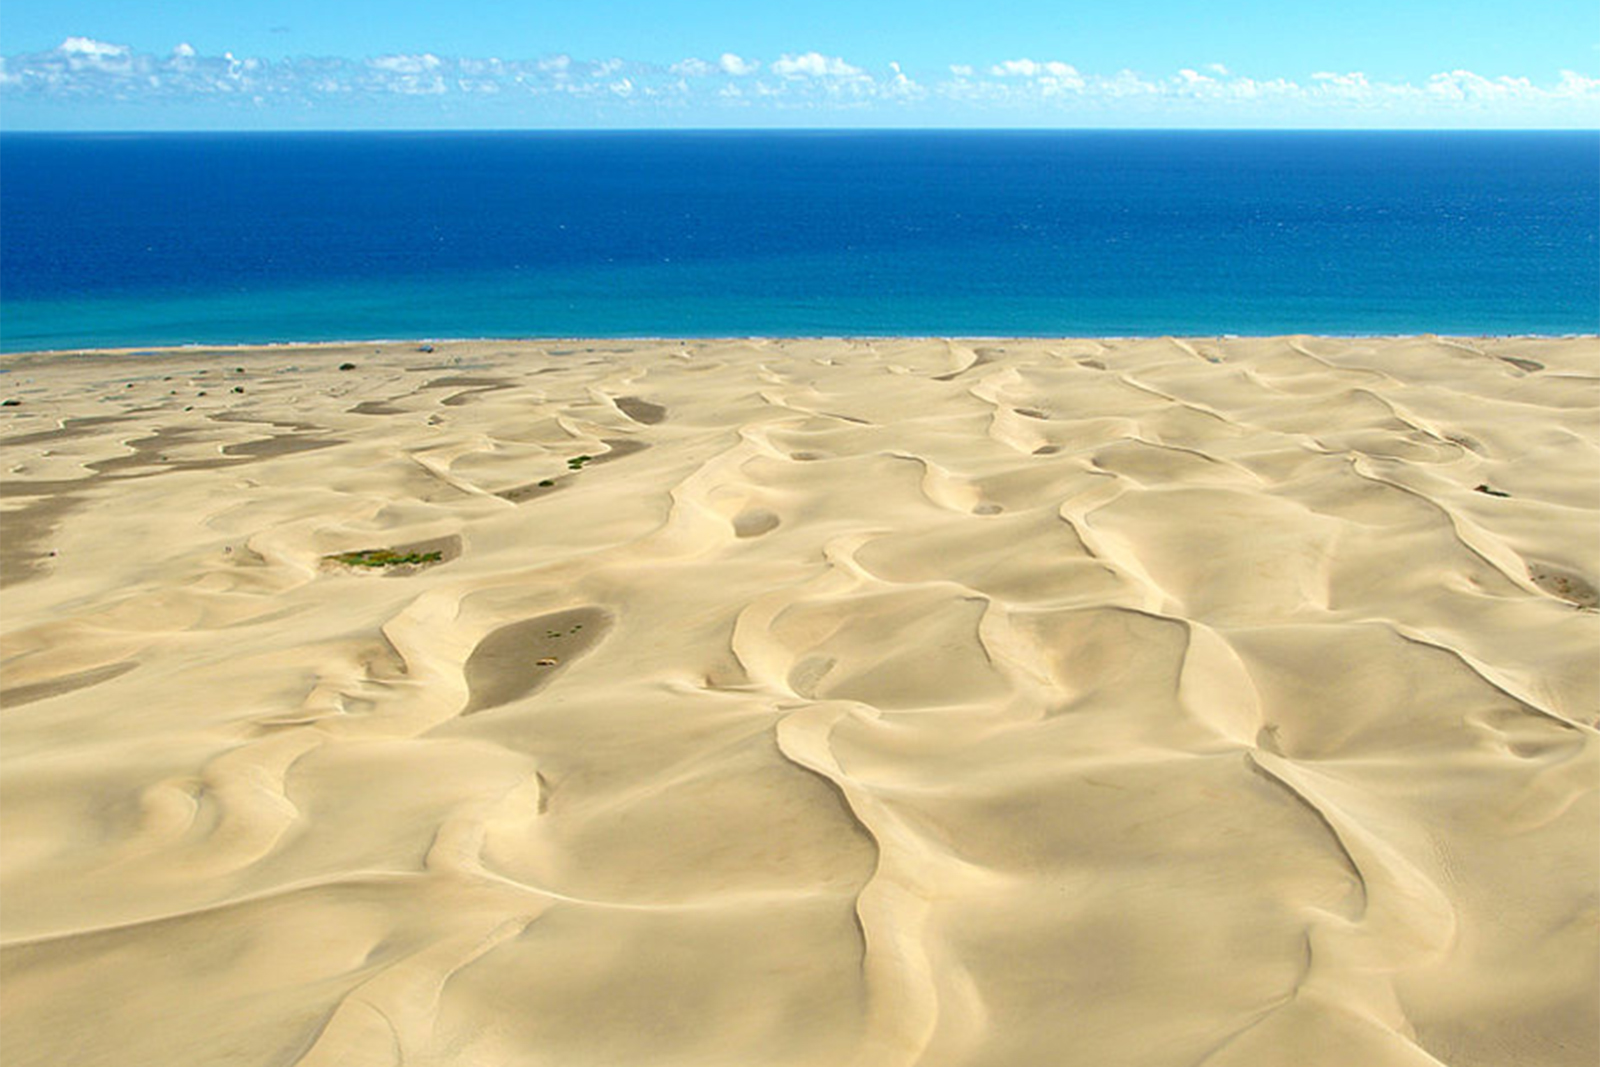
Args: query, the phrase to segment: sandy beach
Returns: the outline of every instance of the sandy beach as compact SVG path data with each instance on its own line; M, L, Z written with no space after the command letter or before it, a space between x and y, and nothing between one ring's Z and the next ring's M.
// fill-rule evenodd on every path
M0 357L0 1060L22 1065L736 1065L842 1067L1594 1065L1600 1042L1600 340L1572 339L1271 339L442 342Z

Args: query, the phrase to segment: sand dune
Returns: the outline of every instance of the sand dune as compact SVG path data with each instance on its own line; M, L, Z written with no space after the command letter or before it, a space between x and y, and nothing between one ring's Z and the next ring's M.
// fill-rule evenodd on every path
M1 412L0 1049L6 1064L1028 1065L1592 1065L1600 1055L1600 344L1595 340L1299 339L442 343L6 358Z

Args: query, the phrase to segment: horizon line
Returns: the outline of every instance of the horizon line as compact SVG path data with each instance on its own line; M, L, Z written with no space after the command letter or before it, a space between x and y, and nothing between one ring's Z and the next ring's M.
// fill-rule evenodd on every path
M0 124L0 136L33 135L89 135L340 134L712 134L860 134L903 133L1141 133L1181 134L1186 133L1449 134L1509 133L1585 134L1600 137L1600 128L1567 126L1530 127L1516 126L1395 126L1377 127L1325 126L906 126L622 126L389 127L379 126L322 127L90 128L42 128L8 129Z

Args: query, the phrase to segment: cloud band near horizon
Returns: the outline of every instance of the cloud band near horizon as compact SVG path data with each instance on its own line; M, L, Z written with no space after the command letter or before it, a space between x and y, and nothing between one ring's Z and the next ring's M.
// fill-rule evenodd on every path
M1335 125L1380 125L1396 120L1457 125L1593 125L1600 121L1600 78L1566 70L1541 83L1526 76L1488 76L1466 70L1441 71L1420 83L1376 80L1359 71L1312 71L1296 78L1249 76L1210 62L1156 77L1129 70L1098 74L1057 59L1007 58L909 74L898 62L876 71L812 50L759 59L724 51L713 58L689 57L668 65L614 58L583 60L560 54L527 59L448 57L425 53L364 57L238 58L230 52L208 56L183 43L164 56L86 37L71 37L50 51L0 57L0 100L37 105L36 116L92 103L137 111L179 104L227 113L369 111L379 116L403 101L409 106L448 102L458 116L479 107L499 114L510 106L531 122L577 102L610 118L652 118L663 125L682 115L760 119L765 112L862 113L889 121L908 114L1003 121L1009 116L1101 121L1194 117L1248 123L1254 118L1289 117Z

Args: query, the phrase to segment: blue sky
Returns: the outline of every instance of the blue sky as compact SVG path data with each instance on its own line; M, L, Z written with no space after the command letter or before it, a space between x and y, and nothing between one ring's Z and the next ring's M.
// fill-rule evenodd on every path
M0 124L12 129L793 126L1125 126L1520 127L1600 125L1600 5L1591 0L1363 0L1297 5L1261 0L1080 0L815 1L766 4L723 0L514 2L510 0L165 0L7 0L0 22Z

